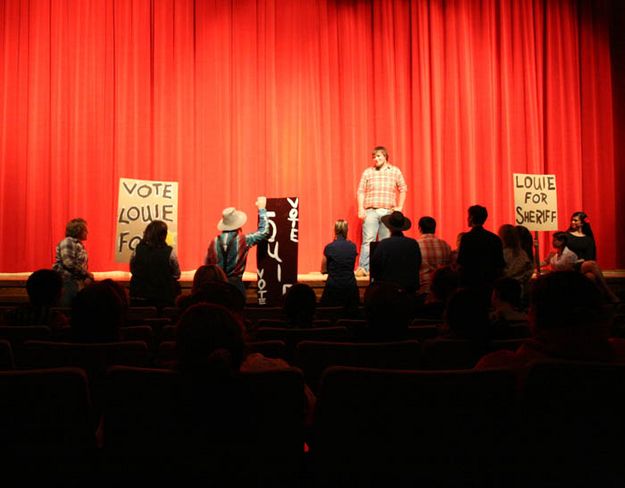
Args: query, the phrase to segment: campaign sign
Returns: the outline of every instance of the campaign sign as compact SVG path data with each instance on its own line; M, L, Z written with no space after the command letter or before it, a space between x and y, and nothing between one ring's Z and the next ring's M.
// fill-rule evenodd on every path
M283 296L291 285L297 283L299 212L299 199L295 196L285 198L267 198L267 213L269 229L269 235L268 239L258 244L257 261L257 305L277 306L282 303Z
M526 227L531 231L550 231L558 229L556 175L526 174L513 174L513 179L515 206L515 223Z
M115 246L115 256L116 262L129 262L133 251L141 239L144 231L148 224L155 220L164 221L168 227L167 243L176 249L177 231L178 189L178 182L168 182L120 178Z

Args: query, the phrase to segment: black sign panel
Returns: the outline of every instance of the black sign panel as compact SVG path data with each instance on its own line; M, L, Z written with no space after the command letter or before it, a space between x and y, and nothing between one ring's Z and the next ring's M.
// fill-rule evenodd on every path
M267 214L270 233L268 239L258 244L257 261L257 305L276 306L282 304L282 298L288 288L297 282L298 243L299 233L299 199L295 196L285 198L267 198Z

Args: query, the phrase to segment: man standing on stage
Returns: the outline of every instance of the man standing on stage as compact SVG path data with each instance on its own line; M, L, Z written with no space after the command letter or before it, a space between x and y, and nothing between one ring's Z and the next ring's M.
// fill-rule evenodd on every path
M362 243L359 263L359 267L356 272L356 276L368 276L369 271L370 243L378 238L382 240L390 236L390 231L382 222L382 217L394 211L402 211L406 196L407 186L403 176L399 168L389 163L387 149L382 146L376 146L373 151L374 166L367 168L363 173L359 185L357 194L358 198L358 217L363 219L362 234Z

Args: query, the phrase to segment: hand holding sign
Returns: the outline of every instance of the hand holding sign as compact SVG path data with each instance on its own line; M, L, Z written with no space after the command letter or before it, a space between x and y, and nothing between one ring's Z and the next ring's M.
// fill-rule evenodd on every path
M264 196L259 196L257 199L255 205L256 203L257 208L262 209L266 208L266 206L267 198Z

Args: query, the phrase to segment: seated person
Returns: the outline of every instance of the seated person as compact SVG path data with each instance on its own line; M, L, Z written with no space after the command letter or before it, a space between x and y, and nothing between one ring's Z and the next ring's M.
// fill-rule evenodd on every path
M407 339L408 328L412 319L414 303L413 295L394 283L380 281L370 285L365 292L364 299L365 314L367 325L360 338L364 340L376 342L380 341L399 341Z
M71 319L71 337L76 342L89 343L120 341L120 328L123 324L124 316L124 305L118 294L108 283L93 283L82 289L76 296L72 304Z
M237 287L228 282L214 281L205 283L200 289L181 300L179 304L181 313L193 305L200 303L208 303L221 305L237 315L242 316L245 305L245 299L239 291Z
M445 323L444 332L440 337L444 339L466 340L485 345L484 346L485 351L490 339L489 304L484 298L483 293L479 290L472 288L458 288L449 298L445 312Z
M281 359L268 358L259 353L246 354L245 342L246 336L241 319L223 306L206 303L200 303L190 307L182 314L176 327L176 348L177 360L174 367L182 373L192 387L206 383L220 384L231 392L237 389L237 378L240 372L257 371L264 371L289 367L288 363ZM235 400L228 403L222 412L225 419L230 419L236 422L244 422L243 427L252 423L254 412L250 412L247 402ZM302 408L310 423L315 400L314 394L305 386ZM215 409L215 398L223 398L212 394L205 400L211 405L211 409ZM204 389L192 388L201 393ZM232 288L239 294L237 287ZM224 435L230 434L225 430ZM239 394L246 395L239 390Z
M522 288L518 280L508 277L504 277L495 281L491 298L491 309L490 316L492 337L500 339L512 338L510 327L516 325L527 325L528 316L521 308Z
M521 308L521 297L522 291L520 283L513 278L504 277L496 280L491 298L492 311L490 317L492 322L504 321L505 322L520 322L527 321L527 314Z
M63 281L59 273L49 269L41 269L31 273L26 283L26 288L29 299L29 303L20 306L6 317L7 325L17 325L26 326L43 325L48 326L52 329L62 329L68 327L68 321L65 315L61 312L53 309L59 303L62 293Z
M450 265L437 269L433 274L429 292L425 300L425 303L417 305L415 312L415 318L440 319L442 322L447 300L459 286L459 275Z
M625 349L620 341L610 341L610 318L605 308L605 301L600 292L590 279L575 271L557 271L539 277L531 286L529 321L532 337L524 342L515 352L504 350L494 352L483 356L475 368L512 367L524 368L536 360L558 359L562 360L612 362L625 362Z
M197 268L194 274L191 291L190 294L179 295L176 300L176 304L178 308L183 309L187 308L188 300L192 300L190 296L201 292L205 286L209 286L215 282L227 282L228 280L226 275L222 268L214 264L210 265L203 265Z
M283 312L286 318L288 327L293 328L309 328L313 327L313 322L317 305L315 292L308 284L298 283L289 288L284 298Z
M541 266L545 266L549 265L551 271L570 271L575 270L578 262L578 256L567 247L568 235L566 232L555 232L552 237L552 245L555 250L550 252L546 258L541 264Z
M126 318L128 310L130 303L129 297L127 291L120 283L109 278L99 281L99 283L109 286L117 295L120 300L122 306L123 314L122 326L126 326Z

